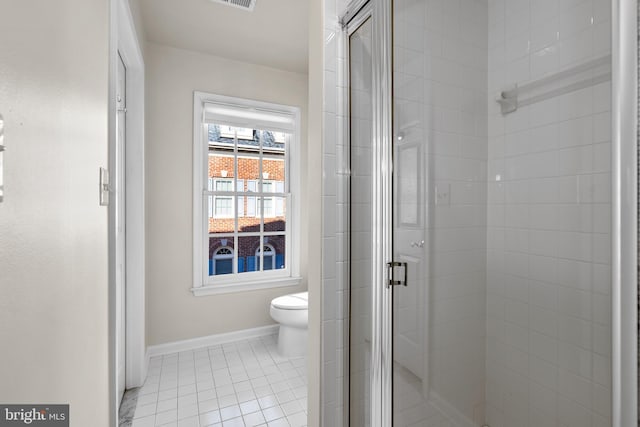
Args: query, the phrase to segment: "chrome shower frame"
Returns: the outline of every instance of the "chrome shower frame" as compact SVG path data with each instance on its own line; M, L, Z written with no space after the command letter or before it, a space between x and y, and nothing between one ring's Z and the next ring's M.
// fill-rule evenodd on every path
M637 154L638 134L638 0L613 0L612 5L612 189L612 258L612 426L617 427L634 426L638 424L637 398L638 394L637 368L638 318L637 292L638 282L638 241L637 232L638 210L638 158Z

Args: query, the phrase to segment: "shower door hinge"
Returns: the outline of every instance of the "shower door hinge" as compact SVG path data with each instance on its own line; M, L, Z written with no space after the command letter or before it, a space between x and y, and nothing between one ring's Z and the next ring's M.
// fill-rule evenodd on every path
M392 286L407 286L407 262L387 262L388 274L389 278L387 284L387 288L390 288ZM396 267L403 268L404 272L404 280L394 280L394 272Z

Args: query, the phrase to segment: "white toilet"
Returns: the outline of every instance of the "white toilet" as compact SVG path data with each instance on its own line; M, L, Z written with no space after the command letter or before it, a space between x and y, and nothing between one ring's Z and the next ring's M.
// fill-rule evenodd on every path
M273 319L280 324L278 339L278 350L281 356L290 357L305 356L307 348L308 322L308 292L291 294L275 298L271 301L270 314Z

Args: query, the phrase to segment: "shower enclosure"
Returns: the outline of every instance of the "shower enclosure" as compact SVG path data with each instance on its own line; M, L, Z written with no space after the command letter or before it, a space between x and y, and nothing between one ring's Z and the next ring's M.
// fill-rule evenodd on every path
M345 191L345 209L339 209L338 221L344 223L344 282L345 344L344 404L338 419L351 426L502 427L530 426L623 427L638 414L621 402L620 365L619 315L614 308L621 295L617 279L620 262L618 223L617 157L621 112L612 93L612 81L619 83L620 52L612 51L612 37L622 11L608 0L356 0L345 6L337 39L337 88L345 88L345 96L337 98L346 120L337 158L338 192Z

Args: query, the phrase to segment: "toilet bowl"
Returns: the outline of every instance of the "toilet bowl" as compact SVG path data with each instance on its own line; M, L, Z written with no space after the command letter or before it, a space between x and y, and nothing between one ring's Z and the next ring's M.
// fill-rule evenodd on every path
M270 314L273 319L280 324L278 338L278 350L281 355L287 357L294 357L306 355L307 343L308 319L308 292L301 293L291 294L275 298L271 301Z

